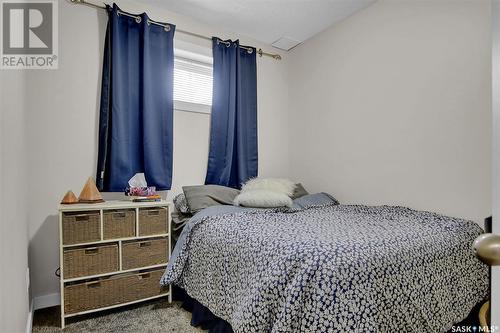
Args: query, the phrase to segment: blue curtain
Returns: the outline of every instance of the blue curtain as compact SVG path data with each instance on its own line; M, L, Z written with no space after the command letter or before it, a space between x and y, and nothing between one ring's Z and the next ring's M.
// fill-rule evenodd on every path
M213 55L213 95L211 121L210 144L208 166L205 183L239 188L241 184L250 178L257 176L258 169L257 124L257 91L256 52L254 48L240 47L239 41L223 41L214 37L212 41Z
M174 64L173 41L175 26L168 23L165 27L152 24L146 14L127 16L114 4L112 8L107 6L108 18L104 55L99 130L99 144L97 172L96 176L98 188L103 191L124 191L128 181L135 173L144 172L149 186L156 186L158 190L170 190L172 173L173 115L173 68Z

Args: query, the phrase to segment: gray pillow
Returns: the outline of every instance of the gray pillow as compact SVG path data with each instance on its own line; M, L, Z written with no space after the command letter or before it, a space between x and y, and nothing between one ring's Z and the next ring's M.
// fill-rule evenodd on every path
M297 183L293 195L290 197L293 199L291 200L296 199L309 194L306 189L305 189L301 183Z
M205 208L220 205L232 205L235 198L240 192L239 190L223 186L215 185L199 185L197 186L184 186L183 189L190 212L194 214Z
M173 202L175 207L177 211L183 214L190 214L190 212L185 195L183 194L185 193L181 193L174 197Z
M338 205L339 203L334 197L327 193L322 192L320 193L310 194L297 199L293 200L293 204L294 208L299 209L304 209L308 208L312 206L324 205L329 204Z

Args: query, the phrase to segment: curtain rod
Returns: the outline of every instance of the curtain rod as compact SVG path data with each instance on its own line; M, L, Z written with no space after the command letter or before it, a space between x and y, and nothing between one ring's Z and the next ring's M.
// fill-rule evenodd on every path
M84 5L100 9L106 9L106 6L102 6L89 2L85 0L69 0L71 3ZM210 37L191 32L182 30L177 28L176 32L211 41L213 39ZM275 54L264 52L260 47L257 51L257 53L260 57L265 56L271 57L276 60L282 60L281 56L279 54ZM164 27L167 31L171 28L168 25L153 21L149 19L148 23L153 24ZM122 14L140 20L140 16L132 15L122 11L119 12ZM250 48L243 46L239 47L251 52L252 48ZM228 44L230 43L219 39L220 42Z

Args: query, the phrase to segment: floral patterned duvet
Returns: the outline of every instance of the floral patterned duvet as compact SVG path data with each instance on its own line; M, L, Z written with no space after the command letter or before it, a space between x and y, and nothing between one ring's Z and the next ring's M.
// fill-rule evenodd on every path
M348 205L325 205L298 210L253 210L230 207L224 209L208 208L191 219L181 236L162 280L162 284L176 284L222 319L228 321L235 332L389 332L397 329L401 332L445 332L468 315L473 306L488 296L488 268L475 258L471 250L472 241L483 231L474 222L401 207Z

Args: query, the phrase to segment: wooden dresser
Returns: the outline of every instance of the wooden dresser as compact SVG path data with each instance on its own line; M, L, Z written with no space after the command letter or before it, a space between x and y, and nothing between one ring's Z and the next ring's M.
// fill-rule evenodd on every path
M135 203L128 201L109 201L105 203L64 205L59 205L60 267L61 320L61 327L64 328L66 318L162 297L171 302L171 287L162 288L159 283L170 256L171 233L170 228L170 203L165 201L148 203Z

